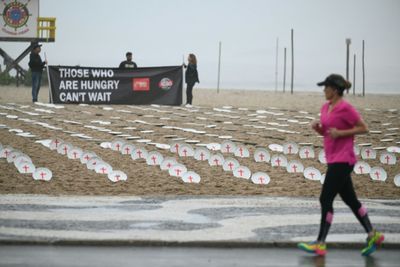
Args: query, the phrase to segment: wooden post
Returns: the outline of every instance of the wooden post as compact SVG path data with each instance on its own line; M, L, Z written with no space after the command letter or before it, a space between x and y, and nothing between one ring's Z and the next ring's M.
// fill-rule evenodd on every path
M293 89L294 73L294 42L293 38L294 32L293 34L293 29L291 29L291 94L293 94Z
M220 81L220 75L221 59L221 40L219 43L219 53L218 68L218 73L217 88L217 93L219 93Z
M365 96L365 63L364 59L365 53L365 42L363 39L362 44L362 89L363 87L362 91L362 95Z
M285 93L286 77L286 46L284 49L284 67L283 82L283 93Z
M355 95L355 91L356 79L356 54L354 54L353 67L353 95Z
M346 80L349 80L349 48L351 43L351 39L350 38L346 38ZM349 93L349 89L346 89L347 93Z
M275 75L275 92L277 92L278 86L278 53L279 49L278 51L279 43L279 38L277 38L276 43L276 54Z

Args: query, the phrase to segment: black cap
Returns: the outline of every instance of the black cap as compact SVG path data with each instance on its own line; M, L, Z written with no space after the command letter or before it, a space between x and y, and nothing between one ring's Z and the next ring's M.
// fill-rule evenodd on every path
M37 43L37 44L34 45L32 49L35 49L42 46L42 45Z
M341 75L337 74L332 74L328 76L324 81L317 83L318 86L332 86L339 89L347 89L351 87L351 83L344 79Z

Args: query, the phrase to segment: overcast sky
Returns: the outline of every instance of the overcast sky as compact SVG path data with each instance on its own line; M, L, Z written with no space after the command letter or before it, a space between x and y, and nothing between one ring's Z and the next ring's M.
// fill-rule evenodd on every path
M215 88L217 83L218 55L218 42L222 42L221 88L275 89L275 81L276 39L279 38L279 91L283 80L283 49L287 46L287 90L290 83L290 30L294 28L295 90L319 90L315 84L330 73L339 73L345 75L346 51L345 38L351 38L352 43L350 47L351 63L351 81L353 76L353 54L357 56L356 89L361 90L361 68L362 40L365 40L366 86L369 92L400 92L400 1L396 0L270 0L116 0L112 1L100 0L40 0L40 17L57 17L56 42L45 44L41 51L46 52L50 65L70 65L116 67L125 57L125 51L132 51L136 62L139 66L181 65L183 56L193 52L198 58L198 67L201 83L198 87ZM15 57L29 44L15 43L1 42L1 47ZM27 60L23 60L22 65L27 68Z

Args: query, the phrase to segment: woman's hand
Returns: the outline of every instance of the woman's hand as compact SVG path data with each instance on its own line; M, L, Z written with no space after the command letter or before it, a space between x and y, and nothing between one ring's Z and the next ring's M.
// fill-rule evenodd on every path
M331 138L335 139L341 136L340 130L339 130L335 128L330 128L328 132Z
M323 135L322 125L321 125L320 121L316 120L314 120L311 124L312 129L314 130L321 135Z

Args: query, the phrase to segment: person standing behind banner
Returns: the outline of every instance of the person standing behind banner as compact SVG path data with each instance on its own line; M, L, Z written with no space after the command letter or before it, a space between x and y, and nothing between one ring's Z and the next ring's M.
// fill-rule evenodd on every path
M38 96L41 84L41 80L42 74L43 69L47 63L47 61L42 61L42 60L39 54L41 51L41 46L43 46L39 44L35 44L32 49L30 56L30 60L28 64L31 70L32 78L32 99L33 103L38 101Z
M183 64L186 69L185 75L186 85L187 83L186 93L187 97L187 101L186 105L191 107L192 103L193 97L192 91L194 86L196 82L199 83L199 80L197 68L197 60L195 55L193 54L189 54L188 59L188 65Z
M137 64L133 61L132 60L132 54L131 52L127 52L126 55L126 60L121 62L119 66L119 69L137 69Z

